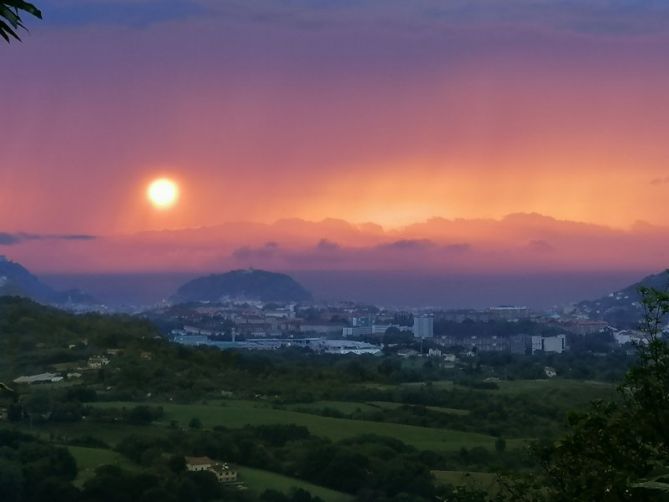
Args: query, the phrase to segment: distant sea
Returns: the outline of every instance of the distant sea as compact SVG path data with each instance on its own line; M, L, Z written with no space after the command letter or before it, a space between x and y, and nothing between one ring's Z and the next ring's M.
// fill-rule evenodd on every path
M320 300L350 300L383 306L406 307L480 308L499 305L523 305L538 309L597 298L627 286L656 271L618 271L607 273L560 273L513 275L432 275L401 272L284 271L300 282ZM205 274L189 273L154 273L150 274L64 274L39 276L48 284L57 289L80 288L93 295L99 300L110 305L151 305L170 297L180 285L193 278Z

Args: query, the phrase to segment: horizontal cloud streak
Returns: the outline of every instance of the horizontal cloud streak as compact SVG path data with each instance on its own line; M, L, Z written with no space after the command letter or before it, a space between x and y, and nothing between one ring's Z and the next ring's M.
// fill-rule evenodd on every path
M63 272L191 272L206 273L242 267L268 268L273 270L398 271L428 274L499 274L560 272L635 271L650 272L666 268L669 263L669 228L639 223L628 229L618 229L604 226L556 219L536 214L515 214L501 219L453 219L437 218L397 230L384 230L372 225L354 225L341 220L306 221L296 219L279 221L273 224L238 223L209 227L113 236L91 239L86 236L37 236L33 234L0 234L0 240L12 245L12 258L40 271Z
M153 24L172 21L185 22L190 18L205 15L211 11L197 2L189 0L94 0L44 0L40 4L45 19L49 26L53 25L66 27L92 25L115 25L133 28L145 28Z
M468 27L494 24L527 28L550 28L554 30L605 36L636 36L664 32L669 26L669 5L665 2L622 2L614 0L588 1L565 1L508 0L501 2L494 0L413 0L409 2L402 0L358 0L354 1L296 0L280 2L265 0L251 2L245 0L78 0L43 0L43 8L47 21L61 25L118 25L133 28L144 28L155 23L172 22L184 23L193 18L217 19L224 24L254 23L310 30L323 29L344 24L361 26L367 24L368 28L377 29L381 26L391 26L395 29L446 29L451 26Z
M0 245L10 246L11 245L16 245L26 241L60 240L69 241L90 241L96 239L97 237L93 235L81 234L58 234L54 235L44 234L22 233L23 232L15 233L0 232Z
M650 182L651 185L660 185L669 184L669 176L664 176L666 177L660 177L652 179Z

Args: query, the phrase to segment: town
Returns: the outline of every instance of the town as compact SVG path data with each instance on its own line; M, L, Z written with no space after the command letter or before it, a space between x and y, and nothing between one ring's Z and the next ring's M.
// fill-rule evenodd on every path
M319 353L350 354L365 354L396 353L402 357L417 356L452 358L455 354L464 357L483 352L505 352L517 354L560 353L570 350L572 343L595 336L606 345L614 347L644 343L645 335L637 329L620 329L605 321L588 319L585 315L566 309L559 312L534 312L526 307L502 306L476 310L426 310L412 311L383 308L346 302L303 306L293 303L283 304L254 301L229 301L221 303L184 304L151 311L147 316L162 326L172 326L168 336L175 343L192 346L210 346L222 349L275 350L284 347L300 347Z

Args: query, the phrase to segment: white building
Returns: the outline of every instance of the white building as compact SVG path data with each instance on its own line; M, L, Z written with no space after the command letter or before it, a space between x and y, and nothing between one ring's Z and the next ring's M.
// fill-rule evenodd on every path
M642 344L648 344L650 338L642 332L638 331L630 330L622 330L613 334L616 343L620 345L624 345L629 343Z
M558 335L553 337L533 336L531 338L532 353L540 351L544 352L563 353L566 349L566 335Z
M380 346L375 345L363 342L340 340L323 340L320 344L320 350L323 352L335 354L357 354L355 355L369 354L374 355L379 354L383 351Z
M432 315L415 315L413 321L413 332L415 337L420 338L432 338L434 335L434 328L433 330L434 319Z
M187 457L185 458L187 470L193 472L202 472L200 471L210 472L215 475L218 481L222 483L228 483L237 481L238 474L229 464L215 461L207 457Z
M58 375L54 373L44 373L35 375L27 376L21 376L13 380L14 383L22 384L26 384L33 385L31 384L52 383L56 383L62 381L63 377Z
M367 336L373 334L373 330L372 326L351 326L347 327L342 327L342 337L348 337Z

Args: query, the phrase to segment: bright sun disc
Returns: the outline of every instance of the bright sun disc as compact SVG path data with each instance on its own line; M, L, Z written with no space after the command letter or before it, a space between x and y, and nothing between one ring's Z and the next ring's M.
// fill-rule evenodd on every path
M147 195L152 204L157 208L162 209L171 207L178 199L179 192L177 184L172 180L165 178L153 180L147 190Z

